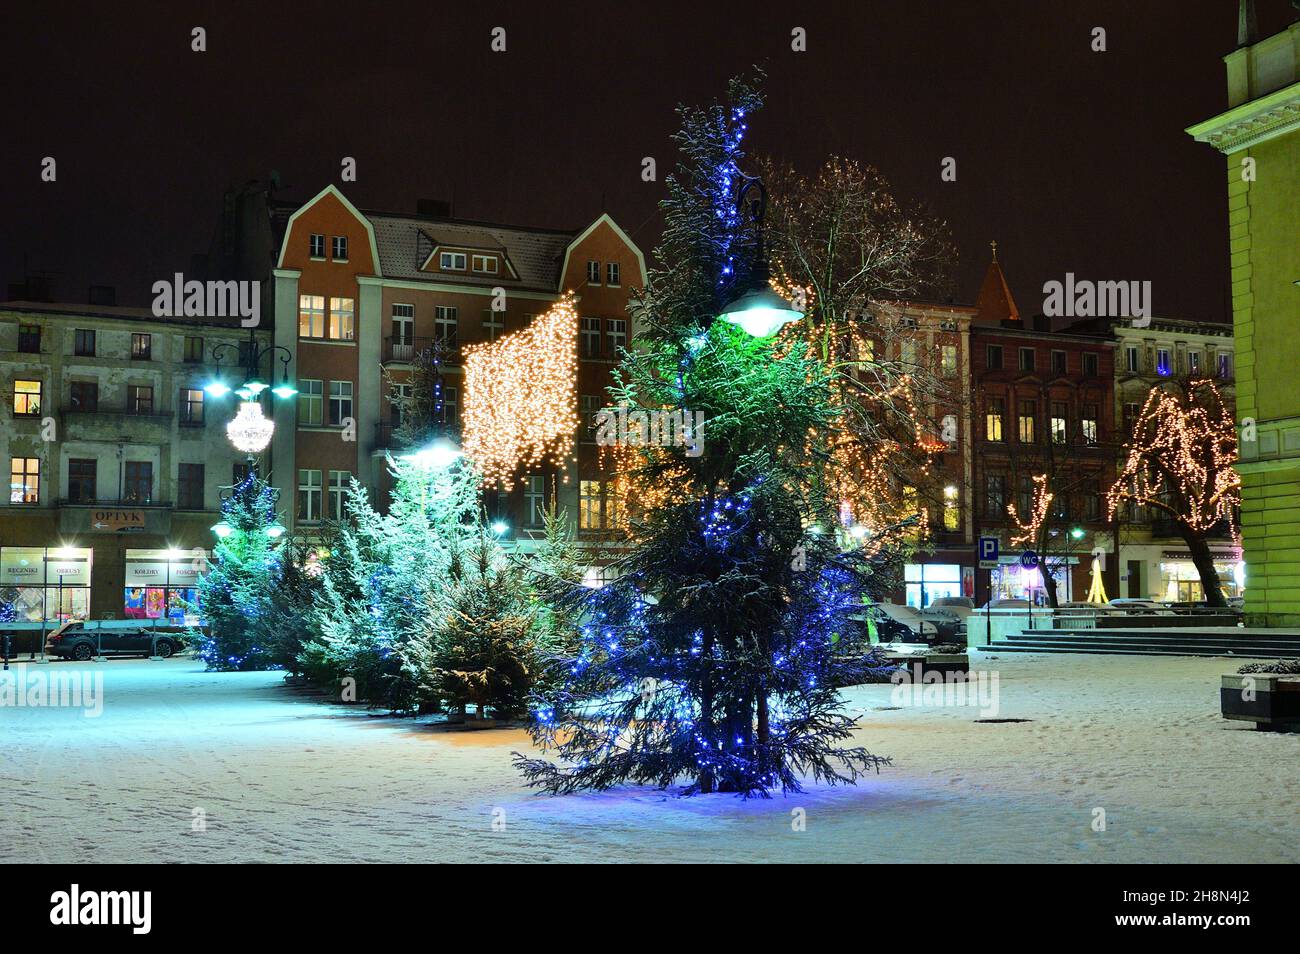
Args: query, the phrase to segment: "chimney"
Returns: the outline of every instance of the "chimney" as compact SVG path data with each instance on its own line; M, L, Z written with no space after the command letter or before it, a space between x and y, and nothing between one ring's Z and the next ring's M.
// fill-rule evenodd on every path
M1239 0L1238 27L1238 48L1249 46L1257 42L1258 38L1258 28L1254 0Z
M422 198L417 200L416 210L418 215L429 218L451 218L451 205L449 201L429 198Z

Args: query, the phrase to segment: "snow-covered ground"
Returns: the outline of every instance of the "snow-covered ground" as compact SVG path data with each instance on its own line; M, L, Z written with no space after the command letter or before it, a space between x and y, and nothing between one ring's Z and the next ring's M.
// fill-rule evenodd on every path
M999 718L1024 718L1024 723L978 724L976 707L908 706L893 710L889 684L847 691L848 705L863 716L858 741L895 762L855 787L814 787L804 794L747 801L726 795L684 798L642 789L556 798L534 795L521 785L509 757L529 744L520 731L446 732L331 704L284 687L279 674L211 674L191 659L50 664L43 671L104 673L104 711L97 719L70 708L0 708L0 860L69 862L392 861L835 861L1272 862L1300 860L1300 734L1261 733L1219 717L1218 678L1239 663L1222 659L1010 655L983 657L981 667L999 673ZM1105 811L1106 831L1092 830L1097 808Z

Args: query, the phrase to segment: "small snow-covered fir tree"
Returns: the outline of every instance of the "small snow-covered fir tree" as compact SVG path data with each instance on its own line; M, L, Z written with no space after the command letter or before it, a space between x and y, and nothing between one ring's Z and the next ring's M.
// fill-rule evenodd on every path
M447 584L453 561L474 536L474 520L478 507L478 480L464 461L448 467L434 467L416 458L389 458L389 466L395 480L388 509L382 513L373 506L364 488L354 480L347 493L345 518L338 527L323 568L313 619L314 638L308 640L299 658L304 672L314 681L356 693L348 699L408 711L416 705L416 685L403 663L402 650L411 639L424 632L437 603L436 592Z
M568 676L563 686L534 700L531 732L548 757L516 756L526 780L553 794L647 781L663 788L685 779L687 793L727 791L750 796L800 788L806 778L850 783L885 760L848 741L854 725L837 693L840 686L882 677L886 670L872 654L861 611L875 586L879 556L841 547L835 526L840 503L827 488L826 432L842 425L824 363L795 335L756 339L714 316L761 275L756 234L737 205L743 132L762 99L749 84L733 81L728 103L681 111L683 165L669 178L664 234L647 287L632 302L644 332L620 364L613 403L648 409L675 409L704 413L703 454L690 455L681 447L641 447L623 477L626 501L642 511L631 521L632 551L621 563L622 577L581 599L580 646L564 662Z
M206 626L190 632L189 639L210 670L255 670L277 668L277 660L267 638L272 593L279 570L280 547L269 531L276 522L276 493L252 471L231 492L222 505L222 519L232 530L217 541L206 571L199 579L197 589L198 610Z

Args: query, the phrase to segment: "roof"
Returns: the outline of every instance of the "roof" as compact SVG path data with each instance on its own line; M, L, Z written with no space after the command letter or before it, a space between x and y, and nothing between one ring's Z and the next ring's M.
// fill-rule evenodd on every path
M248 330L240 324L239 316L219 317L156 316L150 308L95 305L82 303L15 301L0 302L0 313L17 313L61 317L82 317L136 321L144 321L172 325L218 327L243 332ZM260 333L270 331L270 322L264 322L262 326L256 329Z
M976 302L977 315L974 322L981 324L999 324L1004 321L1020 321L1020 315L1004 274L997 260L996 251L987 271Z

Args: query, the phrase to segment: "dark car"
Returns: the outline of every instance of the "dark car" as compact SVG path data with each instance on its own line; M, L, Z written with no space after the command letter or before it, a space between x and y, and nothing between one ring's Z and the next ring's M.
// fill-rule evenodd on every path
M97 649L104 655L128 655L169 657L183 648L181 638L173 633L158 633L144 627L88 629L81 622L72 622L64 625L50 634L46 643L46 652L63 658L84 661L97 655Z
M875 628L878 642L883 643L916 643L921 638L907 624L896 619L877 606L870 606L867 613Z

